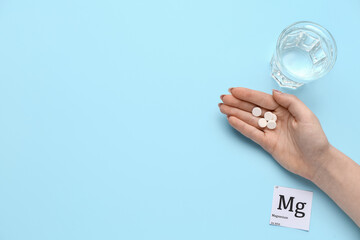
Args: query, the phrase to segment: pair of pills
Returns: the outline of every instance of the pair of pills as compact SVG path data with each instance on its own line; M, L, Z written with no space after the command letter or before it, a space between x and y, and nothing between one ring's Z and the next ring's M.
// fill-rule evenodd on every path
M271 112L270 113L269 111L264 113L264 117L259 119L258 121L258 125L262 128L264 128L266 127L270 129L274 129L276 128L276 124L277 116ZM261 108L257 107L254 107L252 110L252 112L253 116L257 117L261 116L262 112Z

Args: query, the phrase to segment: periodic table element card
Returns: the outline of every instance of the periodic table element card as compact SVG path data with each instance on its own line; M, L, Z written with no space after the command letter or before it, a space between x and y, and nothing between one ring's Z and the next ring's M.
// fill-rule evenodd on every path
M313 192L278 186L275 186L274 189L272 207L270 221L270 225L273 225L286 227L299 229L309 231L311 212L312 204Z

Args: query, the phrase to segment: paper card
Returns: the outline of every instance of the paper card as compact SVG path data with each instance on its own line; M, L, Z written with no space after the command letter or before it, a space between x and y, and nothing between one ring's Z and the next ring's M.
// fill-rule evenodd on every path
M270 220L270 225L274 225L299 229L309 231L313 193L313 192L301 190L290 188L275 186L273 196L272 208Z

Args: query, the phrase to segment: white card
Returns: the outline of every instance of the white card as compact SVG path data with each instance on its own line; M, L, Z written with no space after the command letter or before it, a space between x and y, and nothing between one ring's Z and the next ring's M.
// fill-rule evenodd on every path
M273 196L272 208L270 220L270 224L280 226L294 228L309 231L313 193L314 192L300 190L296 189L277 186L275 186Z

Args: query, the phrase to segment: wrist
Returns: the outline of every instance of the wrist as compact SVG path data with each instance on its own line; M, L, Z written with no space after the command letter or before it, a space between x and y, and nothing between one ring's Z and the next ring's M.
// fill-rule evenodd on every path
M317 170L312 181L342 208L355 222L360 227L360 212L358 204L358 199L360 199L360 188L358 184L360 181L360 166L354 161L343 153L331 146L324 156L324 162Z
M311 179L310 179L314 184L318 185L318 186L328 182L328 179L330 175L332 175L331 171L333 171L336 164L337 159L336 155L337 153L337 149L330 144L327 150L323 152L323 154L319 157L321 158L316 160L320 162L320 163Z

